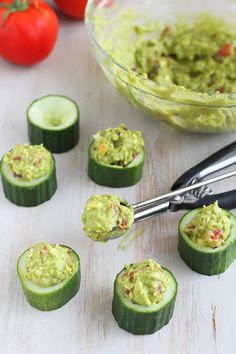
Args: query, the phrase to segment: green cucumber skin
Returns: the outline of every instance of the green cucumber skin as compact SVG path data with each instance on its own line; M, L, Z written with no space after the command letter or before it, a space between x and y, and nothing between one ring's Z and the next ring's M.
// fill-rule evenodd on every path
M143 175L144 159L137 165L132 167L126 168L120 168L120 169L100 164L96 160L91 157L90 150L91 145L90 144L89 151L88 172L88 176L98 185L116 188L129 187L134 185L140 181Z
M72 125L62 130L54 131L41 128L35 125L28 119L28 137L31 144L43 144L45 148L47 148L50 152L55 153L61 153L66 152L74 148L78 144L79 140L79 119Z
M51 199L55 193L57 189L57 183L56 174L55 161L54 160L51 173L47 179L38 184L34 186L26 187L27 186L22 187L17 185L14 185L7 180L7 179L2 172L1 177L4 193L6 198L12 203L19 206L28 207L34 207L39 205Z
M71 277L64 287L53 292L46 294L36 294L25 286L21 279L19 272L18 273L24 293L30 305L35 308L42 311L52 311L57 309L61 307L71 300L77 293L79 291L81 279L80 264L79 262L77 272ZM79 261L79 256L77 256L77 257Z
M178 247L179 255L188 266L194 271L201 274L210 276L219 274L224 272L232 263L236 257L236 240L229 246L222 251L220 251L217 253L203 253L194 249L190 247L181 235L179 231Z
M224 272L232 263L236 257L236 239L231 242L225 249L218 251L220 252L210 253L202 252L191 247L185 240L180 230L180 226L178 231L179 235L178 242L178 248L179 254L183 261L194 271L201 274L210 276L219 274ZM180 225L183 217L180 221L179 225Z
M161 309L155 312L137 312L131 308L127 308L122 301L116 290L116 285L118 274L115 281L114 288L114 294L112 304L112 313L119 327L135 335L145 335L152 334L159 330L164 326L168 324L171 319L173 315L177 293L178 286L176 281L176 292L172 299Z

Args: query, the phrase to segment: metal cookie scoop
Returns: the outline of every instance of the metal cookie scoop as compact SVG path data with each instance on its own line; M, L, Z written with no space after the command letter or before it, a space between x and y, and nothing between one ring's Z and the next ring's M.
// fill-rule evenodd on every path
M171 189L172 191L168 193L133 205L135 217L133 221L139 222L162 212L169 211L189 210L208 205L218 200L219 206L226 209L232 209L236 208L236 190L229 191L219 194L214 194L208 185L230 177L236 176L236 171L229 172L206 180L202 180L206 177L221 170L236 164L236 142L234 142L218 151L187 171L181 176L177 180L173 185Z

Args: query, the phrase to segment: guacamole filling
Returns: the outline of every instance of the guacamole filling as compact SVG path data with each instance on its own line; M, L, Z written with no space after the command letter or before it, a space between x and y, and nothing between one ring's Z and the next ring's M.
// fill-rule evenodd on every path
M178 21L174 24L166 25L162 31L153 38L147 40L141 43L135 52L135 65L133 69L142 75L146 75L149 79L154 81L160 85L171 85L173 84L181 86L192 91L211 93L219 92L224 93L229 93L236 92L236 73L235 69L236 61L236 54L235 45L236 33L233 32L229 25L223 21L204 15L196 18L193 23ZM140 31L143 29L137 28L136 31Z
M199 211L185 228L185 232L191 240L196 244L202 247L206 247L215 248L222 246L230 235L231 227L231 223L230 219L225 211L218 206L218 202L217 201L209 206L205 206L199 210Z
M29 182L44 176L48 174L50 171L52 163L53 162L51 153L42 146L44 145L35 145L21 144L23 145L18 145L4 155L3 162L8 166L9 170L13 177L21 181Z
M104 195L94 195L90 197L85 207L84 211L82 215L82 221L84 225L83 229L89 237L96 241L104 242L112 238L119 237L123 233L129 229L132 225L134 221L134 212L132 207L125 201L117 197L110 194Z
M26 261L26 278L30 280L40 287L46 288L60 283L70 277L74 272L76 268L76 263L73 257L71 249L57 245L53 245L46 243L40 243L32 246L29 250Z
M122 274L118 278L118 284L122 290L124 294L133 304L137 304L145 306L153 306L159 303L162 299L170 283L170 279L159 264L154 261L149 259L141 263L130 264L125 266Z
M103 164L124 167L131 163L138 154L143 151L144 146L144 142L142 136L141 131L133 131L127 128L125 124L121 124L119 127L113 128L109 128L103 131L99 131L94 135L94 139L91 150L91 154L94 159Z

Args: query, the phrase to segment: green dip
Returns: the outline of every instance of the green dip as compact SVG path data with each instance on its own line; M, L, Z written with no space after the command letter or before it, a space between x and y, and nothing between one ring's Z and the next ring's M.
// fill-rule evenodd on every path
M124 293L127 297L132 303L141 305L146 306L153 306L159 303L162 299L170 283L170 280L160 265L154 261L149 259L141 263L130 264L125 266L124 270L121 274L118 279L118 283Z
M73 257L72 253L70 249L66 247L58 245L53 245L46 243L40 243L32 246L29 250L26 261L26 268L27 270L26 275L27 279L32 281L40 287L49 287L58 284L63 281L70 277L74 272L76 268L76 263Z
M225 21L204 15L195 18L193 23L183 22L180 20L173 24L166 25L155 37L139 43L135 53L135 65L132 70L139 72L137 74L143 75L154 81L160 85L177 85L193 91L210 93L221 92L231 93L236 91L236 55L235 44L236 34ZM136 27L137 34L142 33L142 27Z
M32 181L48 174L49 173L53 162L51 153L42 146L44 145L35 145L21 144L23 145L18 145L10 151L6 153L3 157L3 161L8 167L13 176L14 177L21 181Z
M91 150L92 157L99 162L109 165L114 165L124 167L131 163L138 154L143 151L144 147L144 142L142 136L141 131L133 131L127 128L124 123L118 127L114 128L109 128L104 131L98 131L94 136L94 141Z
M209 206L205 206L198 210L200 211L196 214L188 225L186 225L185 232L193 242L202 247L207 247L216 248L222 246L230 234L231 228L231 223L230 219L225 211L218 206L218 202L217 201Z
M82 221L84 225L84 230L89 237L96 241L104 242L110 239L118 237L121 235L131 227L134 221L134 212L132 207L125 201L117 197L110 194L106 194L104 195L94 195L90 197L85 207L82 217Z

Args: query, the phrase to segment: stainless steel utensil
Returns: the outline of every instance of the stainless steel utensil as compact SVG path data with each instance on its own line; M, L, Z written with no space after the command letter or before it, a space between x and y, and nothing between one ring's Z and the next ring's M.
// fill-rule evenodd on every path
M224 179L236 176L236 170L213 177L206 180L202 180L206 177L233 165L236 163L236 142L234 142L218 151L197 165L193 167L182 175L178 179L173 185L169 193L146 200L133 205L135 216L135 222L139 222L154 216L162 212L170 211L189 210L210 204L217 200L221 207L227 209L232 209L236 208L236 190L229 191L219 194L214 194L208 185L215 183Z

